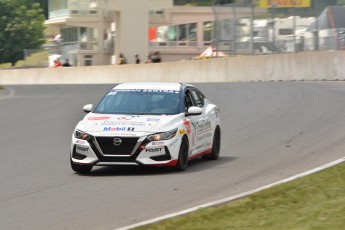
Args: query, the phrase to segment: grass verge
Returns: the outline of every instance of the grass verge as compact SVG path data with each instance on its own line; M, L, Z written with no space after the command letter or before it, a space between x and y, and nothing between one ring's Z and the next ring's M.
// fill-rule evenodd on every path
M48 58L49 54L48 51L44 51L40 52L32 54L29 56L24 60L20 60L16 63L16 67L31 66L41 66L43 62L44 63L48 63Z
M49 54L48 51L43 51L36 53L32 54L29 56L24 60L20 60L16 62L15 67L32 67L43 66L48 63L48 58ZM0 63L0 68L10 68L12 67L10 63L2 63L1 65Z
M204 209L178 217L162 221L158 223L135 228L137 230L173 230L177 229L182 230L223 230L295 230L345 230L345 162L341 164L302 178L270 188L241 199L221 205Z

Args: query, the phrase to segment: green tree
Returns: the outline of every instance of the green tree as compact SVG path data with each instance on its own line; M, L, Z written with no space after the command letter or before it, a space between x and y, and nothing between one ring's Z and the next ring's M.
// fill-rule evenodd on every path
M30 6L35 3L39 3L40 5L40 7L43 11L45 18L48 19L48 0L25 0L29 3L29 7Z
M4 0L0 0L1 7L0 8L0 63L7 63L9 62L14 66L17 61L23 59L23 49L39 49L44 42L44 20L45 19L39 4L34 3L30 6L22 5L22 1Z

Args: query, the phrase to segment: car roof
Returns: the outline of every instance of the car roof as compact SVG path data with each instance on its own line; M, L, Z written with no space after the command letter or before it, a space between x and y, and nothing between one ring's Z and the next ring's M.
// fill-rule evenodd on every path
M121 83L115 86L113 89L148 89L153 90L157 89L162 90L167 90L180 91L182 85L181 83L169 82L124 82L126 83Z

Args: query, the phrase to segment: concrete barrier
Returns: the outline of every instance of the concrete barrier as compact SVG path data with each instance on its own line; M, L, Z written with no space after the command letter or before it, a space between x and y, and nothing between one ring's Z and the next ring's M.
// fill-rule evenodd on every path
M155 64L146 64L134 65L136 64L62 68L47 68L0 70L0 84L5 85L26 84L109 84L130 81L161 81L184 82L239 82L262 81L280 81L303 80L311 81L318 80L345 80L345 51L329 51L325 52L309 52L271 55L242 56L200 60L193 60L174 62L170 62Z

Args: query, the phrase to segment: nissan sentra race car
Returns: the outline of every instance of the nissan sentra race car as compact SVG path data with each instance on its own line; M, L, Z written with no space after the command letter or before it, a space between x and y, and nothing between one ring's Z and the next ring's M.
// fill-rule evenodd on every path
M82 108L87 114L76 126L72 136L70 159L72 169L78 173L89 173L94 166L133 165L162 166L172 167L178 171L185 170L189 160L199 157L208 160L215 160L219 157L221 142L221 133L220 114L218 106L211 103L200 90L193 86L188 84L165 82L130 82L118 84L108 91L95 107L91 104L86 105Z

